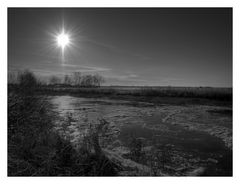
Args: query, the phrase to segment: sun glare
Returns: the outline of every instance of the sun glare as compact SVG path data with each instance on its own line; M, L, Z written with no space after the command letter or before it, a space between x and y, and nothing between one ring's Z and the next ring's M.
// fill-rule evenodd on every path
M66 32L64 28L65 27L63 27L61 32L59 32L55 34L54 35L55 39L55 43L57 47L61 49L61 62L64 63L66 62L65 53L66 52L65 49L66 47L70 47L72 44L73 46L72 41L71 34L70 32Z
M63 48L69 44L70 40L69 41L69 36L63 32L57 36L57 42L58 46L62 47Z

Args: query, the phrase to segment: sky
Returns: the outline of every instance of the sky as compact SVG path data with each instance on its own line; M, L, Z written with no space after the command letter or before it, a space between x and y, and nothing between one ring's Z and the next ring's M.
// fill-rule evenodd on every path
M93 74L97 73L103 76L106 80L105 85L150 86L191 86L232 87L232 8L226 8L107 8L8 8L8 71L12 72L20 70L29 69L42 78L46 78L53 75L60 76L74 72L80 72L83 74ZM64 27L65 33L69 35L70 43L64 50L64 61L62 58L61 48L57 45L56 36L61 33Z

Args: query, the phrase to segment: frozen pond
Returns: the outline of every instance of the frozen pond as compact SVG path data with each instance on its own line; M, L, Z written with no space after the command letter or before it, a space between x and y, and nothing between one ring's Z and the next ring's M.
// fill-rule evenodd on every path
M169 172L174 172L174 175L183 175L195 169L204 168L206 174L213 175L227 175L231 173L232 135L232 120L231 109L226 107L206 106L195 105L187 106L155 105L151 103L126 101L122 100L116 100L88 98L83 98L68 96L52 96L51 101L54 106L55 111L59 113L60 117L56 124L56 129L64 136L68 136L73 144L78 144L87 133L90 125L98 123L100 119L104 119L109 122L109 130L111 133L111 140L101 146L105 149L110 150L128 159L129 148L130 150L129 140L133 137L141 140L142 149L146 155L150 155L157 151L167 148L172 159L171 163L168 164ZM143 163L141 164L149 165L149 163Z

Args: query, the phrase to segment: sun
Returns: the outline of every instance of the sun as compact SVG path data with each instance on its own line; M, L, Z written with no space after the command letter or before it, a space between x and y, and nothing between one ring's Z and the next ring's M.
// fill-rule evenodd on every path
M66 58L65 53L67 49L65 48L69 47L70 49L73 44L73 38L71 34L71 32L65 30L63 26L61 31L54 34L54 45L62 50L60 50L61 52L61 59L62 63L66 62Z
M64 33L64 31L58 35L57 38L57 42L58 46L62 47L63 50L70 42L69 35Z

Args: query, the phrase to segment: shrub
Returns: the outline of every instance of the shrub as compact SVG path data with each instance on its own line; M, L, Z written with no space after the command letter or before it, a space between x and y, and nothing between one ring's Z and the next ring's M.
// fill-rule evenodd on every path
M76 150L67 138L60 137L56 131L54 131L53 126L55 114L50 110L51 106L44 98L35 95L27 96L22 96L22 93L15 94L15 93L8 94L8 175L11 176L86 176L109 176L116 175L117 173L115 165L103 154L99 141L100 134L103 132L103 127L108 123L105 121L100 121L99 125L95 127L92 127L84 142L90 145L86 146L82 142ZM95 152L91 152L93 148Z
M19 73L18 76L18 82L21 87L28 88L35 87L37 84L37 80L34 74L31 72L27 70L24 71Z

